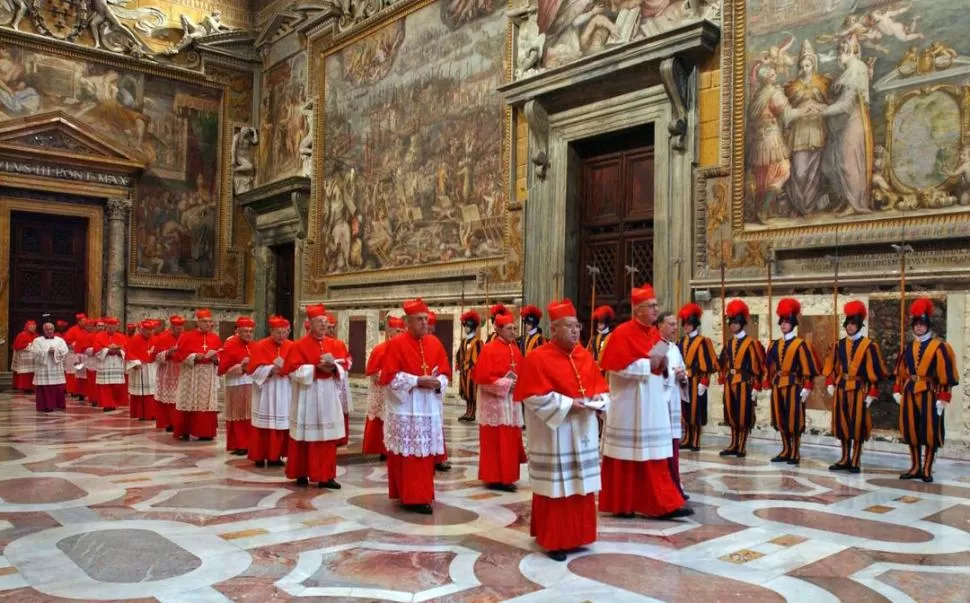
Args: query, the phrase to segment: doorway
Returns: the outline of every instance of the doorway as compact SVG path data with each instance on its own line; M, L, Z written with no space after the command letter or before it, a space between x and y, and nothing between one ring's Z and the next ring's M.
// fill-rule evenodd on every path
M87 241L88 219L79 217L12 211L11 215L9 323L12 338L27 320L41 321L42 315L49 314L51 320L65 320L72 324L75 313L86 310L87 290Z
M617 322L628 319L631 312L629 294L631 279L626 267L631 266L636 270L634 280L637 286L646 282L653 282L654 242L654 188L655 168L653 123L578 141L573 146L579 161L579 205L577 215L578 260L577 273L579 294L577 304L580 320L585 324L590 321L592 281L587 265L598 268L595 305L610 305L615 309ZM583 336L588 336L588 325Z
M284 317L293 322L294 318L295 272L295 243L287 243L271 247L273 257L275 277L274 288L274 314Z

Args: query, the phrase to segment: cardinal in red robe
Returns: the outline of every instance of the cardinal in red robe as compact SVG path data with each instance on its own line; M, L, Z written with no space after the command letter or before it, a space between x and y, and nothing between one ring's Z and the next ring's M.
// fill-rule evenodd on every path
M287 336L290 326L289 320L279 316L271 316L268 320L270 336L251 345L252 356L246 370L252 377L255 386L254 399L251 415L251 427L248 456L257 467L274 466L283 466L282 457L286 455L289 442L289 422L292 388L290 379L282 374L285 360L294 344Z
M514 492L520 475L520 465L527 460L522 439L523 412L521 402L513 402L512 391L524 358L517 343L513 315L507 314L496 317L494 322L498 336L483 347L474 368L473 379L478 386L477 399L477 419L479 426L480 447L479 478L491 489Z
M99 391L99 403L105 412L113 411L119 407L128 405L128 394L125 376L125 358L128 341L127 336L118 331L121 322L113 316L104 318L105 330L97 335L93 340L94 354L100 363L96 379Z
M385 413L384 440L387 451L389 498L400 500L405 509L428 515L433 513L435 457L445 454L442 424L443 396L449 382L451 371L448 356L439 340L428 334L428 307L420 298L404 303L406 332L390 341L381 366L379 384L385 387Z
M170 328L155 335L151 344L153 361L156 365L156 428L172 432L174 428L175 405L177 397L180 363L172 361L179 339L183 331L185 322L184 318L178 315L174 315L169 318Z
M347 358L346 348L339 340L326 336L327 325L326 310L321 304L307 307L307 315L310 321L310 332L295 343L288 352L281 372L290 377L294 390L290 411L290 428L286 469L286 477L296 480L297 485L308 485L309 481L316 481L321 488L338 489L342 486L336 481L336 444L346 436L345 425L339 390L346 387L347 374L344 368Z
M533 491L530 533L553 560L565 561L567 552L595 541L597 517L595 495L601 489L599 456L597 412L609 404L609 388L591 354L580 345L581 326L572 303L569 299L551 302L546 311L552 324L550 341L533 351L523 360L512 398L523 403L528 441L530 479Z
M183 333L171 358L172 362L180 363L178 389L173 418L173 437L187 441L191 435L203 441L211 441L215 437L217 429L218 397L218 378L217 371L219 362L218 353L222 346L221 340L212 330L214 326L211 311L207 309L200 309L195 312L197 329Z
M34 362L31 354L27 349L33 341L39 336L37 332L37 323L31 320L26 322L23 329L15 338L13 344L13 362L12 366L13 376L13 389L25 392L33 391Z
M139 324L139 332L130 338L126 349L125 362L128 375L129 413L131 418L136 418L141 421L155 419L155 402L156 370L153 364L152 336L151 332L154 327L155 321L151 319L146 319Z
M367 414L365 424L362 447L362 454L375 454L380 455L381 460L386 460L387 451L384 442L383 432L384 428L385 396L384 387L379 382L382 365L390 340L404 332L404 320L399 317L390 316L387 322L386 340L374 347L369 356L365 372L369 380Z
M236 321L236 335L227 339L219 356L219 365L218 374L226 379L224 415L226 423L226 449L238 456L247 455L251 426L250 420L253 394L253 381L247 369L251 359L251 347L255 322L249 317L239 317Z

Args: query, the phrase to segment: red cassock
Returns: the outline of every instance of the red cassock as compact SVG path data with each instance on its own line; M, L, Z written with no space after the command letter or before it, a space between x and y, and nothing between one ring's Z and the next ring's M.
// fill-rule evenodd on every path
M681 508L685 501L671 475L669 459L661 459L639 461L619 459L604 455L602 463L602 489L599 502L600 511L609 513L622 514L637 513L649 516L661 516ZM615 330L601 356L600 365L604 371L622 371L635 361L648 358L652 349L662 339L659 330L654 327L645 326L634 320L629 320Z
M230 386L227 380L225 392L226 450L247 450L250 437L250 410L252 402L252 383ZM219 355L218 375L223 376L233 367L240 364L244 359L251 357L250 343L245 343L238 336L227 339Z
M106 410L112 410L128 404L128 396L127 385L124 379L124 363L122 362L120 369L105 367L102 361L101 372L107 374L108 372L120 370L122 375L114 375L114 377L121 378L121 382L103 383L98 385L99 399L99 405ZM126 351L128 340L127 336L119 332L111 334L104 330L93 338L93 348L96 356L103 350L113 345L119 346L118 350L114 352L109 351L108 356L120 356L120 353Z
M362 446L362 454L373 454L386 455L387 451L384 445L383 430L384 424L382 415L383 409L383 402L378 409L371 409L370 397L379 396L383 400L383 392L372 392L369 396L368 414L365 423ZM389 340L379 344L371 351L365 371L367 376L375 381L373 377L379 373L389 344ZM379 383L372 382L369 387L376 388L383 388Z
M207 390L202 392L194 391L192 395L206 399L178 400L173 411L173 437L178 438L189 435L197 437L210 439L215 437L217 429L217 400L209 398L211 392ZM217 370L218 358L212 359L203 358L210 351L219 351L223 345L220 339L214 332L203 333L197 330L184 332L179 338L175 350L171 357L172 362L182 363L192 354L198 354L194 362L196 367L214 363ZM193 368L184 366L180 368L180 373ZM183 405L189 405L190 409L178 408ZM195 408L205 408L205 410L195 410Z
M15 372L13 376L13 388L17 390L25 391L33 391L33 372ZM23 330L15 338L13 344L13 352L21 352L27 349L28 347L39 335Z
M71 365L70 369L66 371L66 383L65 390L68 395L76 395L78 392L77 378L73 366L75 364L73 356L70 360ZM81 331L83 331L79 325L75 324L66 331L63 337L70 351L74 352L74 345Z
M162 390L167 387L170 391L172 388L166 381L167 364L163 365L158 365L156 385L156 402L155 406L156 416L156 429L165 429L173 425L174 413L174 400L163 402ZM151 359L154 363L161 352L174 351L177 346L177 338L170 330L166 330L161 333L152 337L150 347L152 351Z
M436 337L426 336L419 339L408 333L404 333L390 340L381 367L380 385L390 385L397 373L402 372L417 376L431 376L437 368L437 374L451 378L451 370L448 357L440 341ZM390 499L398 499L404 504L430 504L434 499L434 465L441 457L430 456L426 457L404 456L388 451L387 460L389 495Z
M261 410L258 403L253 407L255 411L251 417L251 428L248 451L248 458L254 462L263 461L278 461L287 454L289 439L288 429L274 429L258 426L256 413ZM259 367L274 365L277 358L286 358L294 344L291 340L285 339L279 345L271 336L249 345L252 353L247 369L248 374L253 374Z
M96 383L97 379L97 371L89 368L86 371L85 388L83 392L85 398L94 406L98 406L100 396L98 388ZM94 347L94 339L98 332L93 332L85 331L79 338L76 347L77 351L81 356L83 362L87 365L89 364L88 357L86 354L86 350Z
M142 371L142 378L148 380L147 374L154 359L151 353L151 339L143 337L141 333L137 333L129 339L126 351L126 364L138 360L141 364L141 368L135 370ZM140 420L154 420L156 416L154 393L148 394L129 391L129 413L131 418L136 418ZM128 383L132 388L137 386L137 377L134 384Z
M496 421L500 415L503 424L496 425L479 423L480 448L479 479L487 484L514 484L520 477L520 465L527 460L523 443L521 426L516 423L509 422L521 412L521 401L511 403L518 406L511 411L506 406L509 402L490 390L495 383L510 373L517 373L521 368L524 358L517 344L507 342L497 337L482 348L477 360L472 378L479 387L478 394L479 416L487 422Z
M291 435L288 442L286 472L287 479L307 478L312 481L324 483L336 478L336 449L338 440L316 441L303 441L297 440ZM322 355L329 353L338 361L347 361L347 347L339 340L328 337L317 339L309 334L294 343L286 355L282 373L287 376L304 365L318 365ZM335 373L315 369L314 379L334 379ZM290 412L295 414L299 410L291 405Z
M82 345L86 343L88 335L86 329L79 329L75 335L70 347L73 352L77 355L74 360L75 364L82 364L84 358L83 354L86 346ZM86 369L83 373L79 372L76 374L74 395L83 400L87 395L88 372Z
M513 395L514 400L521 401L534 396L543 396L553 392L572 398L590 397L609 392L609 387L591 353L578 344L568 354L552 341L532 351L523 364ZM574 495L558 498L533 493L530 532L540 546L547 550L571 550L596 541L597 523L596 499L594 493Z

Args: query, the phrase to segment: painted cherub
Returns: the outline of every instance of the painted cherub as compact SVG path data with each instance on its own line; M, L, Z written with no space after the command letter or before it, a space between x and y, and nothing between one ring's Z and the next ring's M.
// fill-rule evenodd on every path
M958 178L953 191L958 194L958 201L961 206L965 206L970 205L970 146L966 146L960 149L959 158L956 165L952 171L941 167L941 173L949 178Z
M912 4L896 8L877 9L869 12L866 16L867 23L882 35L896 39L902 43L925 38L923 34L914 31L919 21L919 16L914 17L908 26L895 20L898 17L906 13L912 8Z

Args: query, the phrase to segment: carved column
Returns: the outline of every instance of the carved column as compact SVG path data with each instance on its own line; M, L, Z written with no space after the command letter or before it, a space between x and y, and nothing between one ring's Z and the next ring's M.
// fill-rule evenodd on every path
M107 200L106 209L108 220L107 272L106 276L107 288L107 297L105 301L106 315L119 317L124 323L126 270L126 229L127 219L133 204L131 200L126 198L113 198Z

